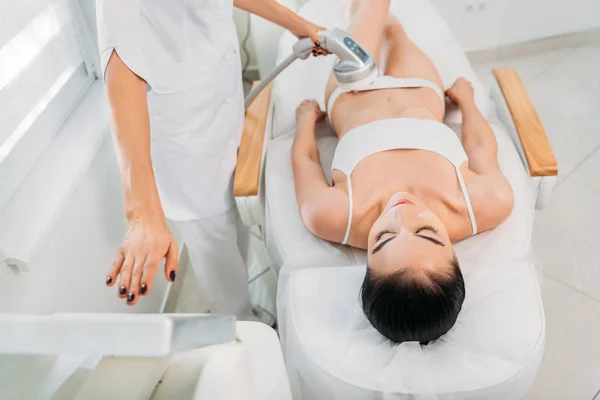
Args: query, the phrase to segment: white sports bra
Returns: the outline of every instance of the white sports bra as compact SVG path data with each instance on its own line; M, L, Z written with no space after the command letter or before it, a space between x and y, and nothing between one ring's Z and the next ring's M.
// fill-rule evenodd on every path
M351 175L355 168L361 161L369 156L379 152L400 149L414 149L431 151L442 156L452 163L455 168L471 222L473 235L477 234L477 226L473 210L460 168L461 164L469 160L459 139L451 129L439 121L408 118L396 118L380 120L363 125L346 133L339 142L335 151L332 169L340 171L346 175L348 183L349 207L349 214L346 232L342 244L347 244L351 230L353 211L353 201Z

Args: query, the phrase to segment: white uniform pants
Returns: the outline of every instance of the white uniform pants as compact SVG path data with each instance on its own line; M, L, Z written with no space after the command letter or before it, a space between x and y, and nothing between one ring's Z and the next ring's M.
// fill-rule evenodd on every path
M247 270L238 245L238 238L236 225L237 219L237 210L233 208L227 212L206 219L191 221L173 221L188 249L189 258L200 287L204 296L209 302L211 312L216 312L224 314L234 314L242 319L252 318L252 310L249 298Z

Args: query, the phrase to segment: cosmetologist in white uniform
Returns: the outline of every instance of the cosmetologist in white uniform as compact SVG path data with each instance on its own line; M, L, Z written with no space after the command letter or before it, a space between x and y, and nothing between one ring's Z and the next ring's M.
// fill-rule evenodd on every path
M112 117L112 130L122 178L129 229L106 280L108 286L114 285L119 275L118 295L132 305L150 291L162 259L166 258L164 273L169 282L175 280L178 263L178 248L166 223L166 218L173 220L188 248L191 262L204 294L211 304L211 310L247 318L251 316L246 269L237 245L236 214L232 190L233 173L244 120L244 104L238 40L233 15L233 5L265 18L289 30L298 37L310 37L317 41L316 32L324 29L305 20L273 0L119 0L96 0L100 56Z

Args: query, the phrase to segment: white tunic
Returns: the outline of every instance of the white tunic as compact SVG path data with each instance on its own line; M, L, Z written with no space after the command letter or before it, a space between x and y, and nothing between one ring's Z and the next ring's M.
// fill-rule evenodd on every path
M237 157L237 151L243 127L244 111L239 48L233 16L233 0L97 0L98 37L103 72L114 49L128 67L147 82L151 131L152 159L161 202L168 218L181 221L206 218L227 211L233 204L232 179Z

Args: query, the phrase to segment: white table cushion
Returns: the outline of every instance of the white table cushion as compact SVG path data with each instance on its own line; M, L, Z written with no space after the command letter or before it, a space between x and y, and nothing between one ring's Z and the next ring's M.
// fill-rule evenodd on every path
M544 338L544 320L534 265L529 260L536 190L507 132L496 116L495 107L470 67L462 50L437 12L428 1L392 0L392 9L404 24L408 33L433 59L447 88L460 75L474 82L477 105L488 118L498 142L500 166L513 187L515 203L511 216L497 228L463 241L455 246L467 287L465 306L454 329L435 344L421 348L412 342L396 347L376 332L365 319L358 304L359 288L364 275L366 256L363 251L323 241L310 233L301 222L294 190L291 160L291 149L295 127L294 112L301 99L315 98L322 103L325 84L333 59L315 59L296 62L278 78L273 91L275 138L269 142L266 163L266 229L268 250L274 264L281 267L278 301L280 331L293 393L307 399L445 399L517 398L522 397L535 376L542 355ZM327 27L344 16L346 0L313 0L300 9L301 14L313 21ZM337 140L326 121L316 127L322 165L329 179L332 159ZM460 115L453 110L445 122L460 135ZM279 59L287 55L294 38L283 36Z
M439 340L422 347L417 342L408 342L398 345L382 337L365 318L360 307L358 293L365 271L365 266L335 267L283 270L278 302L280 319L279 323L284 335L286 361L293 393L301 399L357 400L362 399L518 399L525 395L535 376L543 353L545 322L536 273L532 262L512 260L512 262L462 263L467 293L463 308L454 327Z

